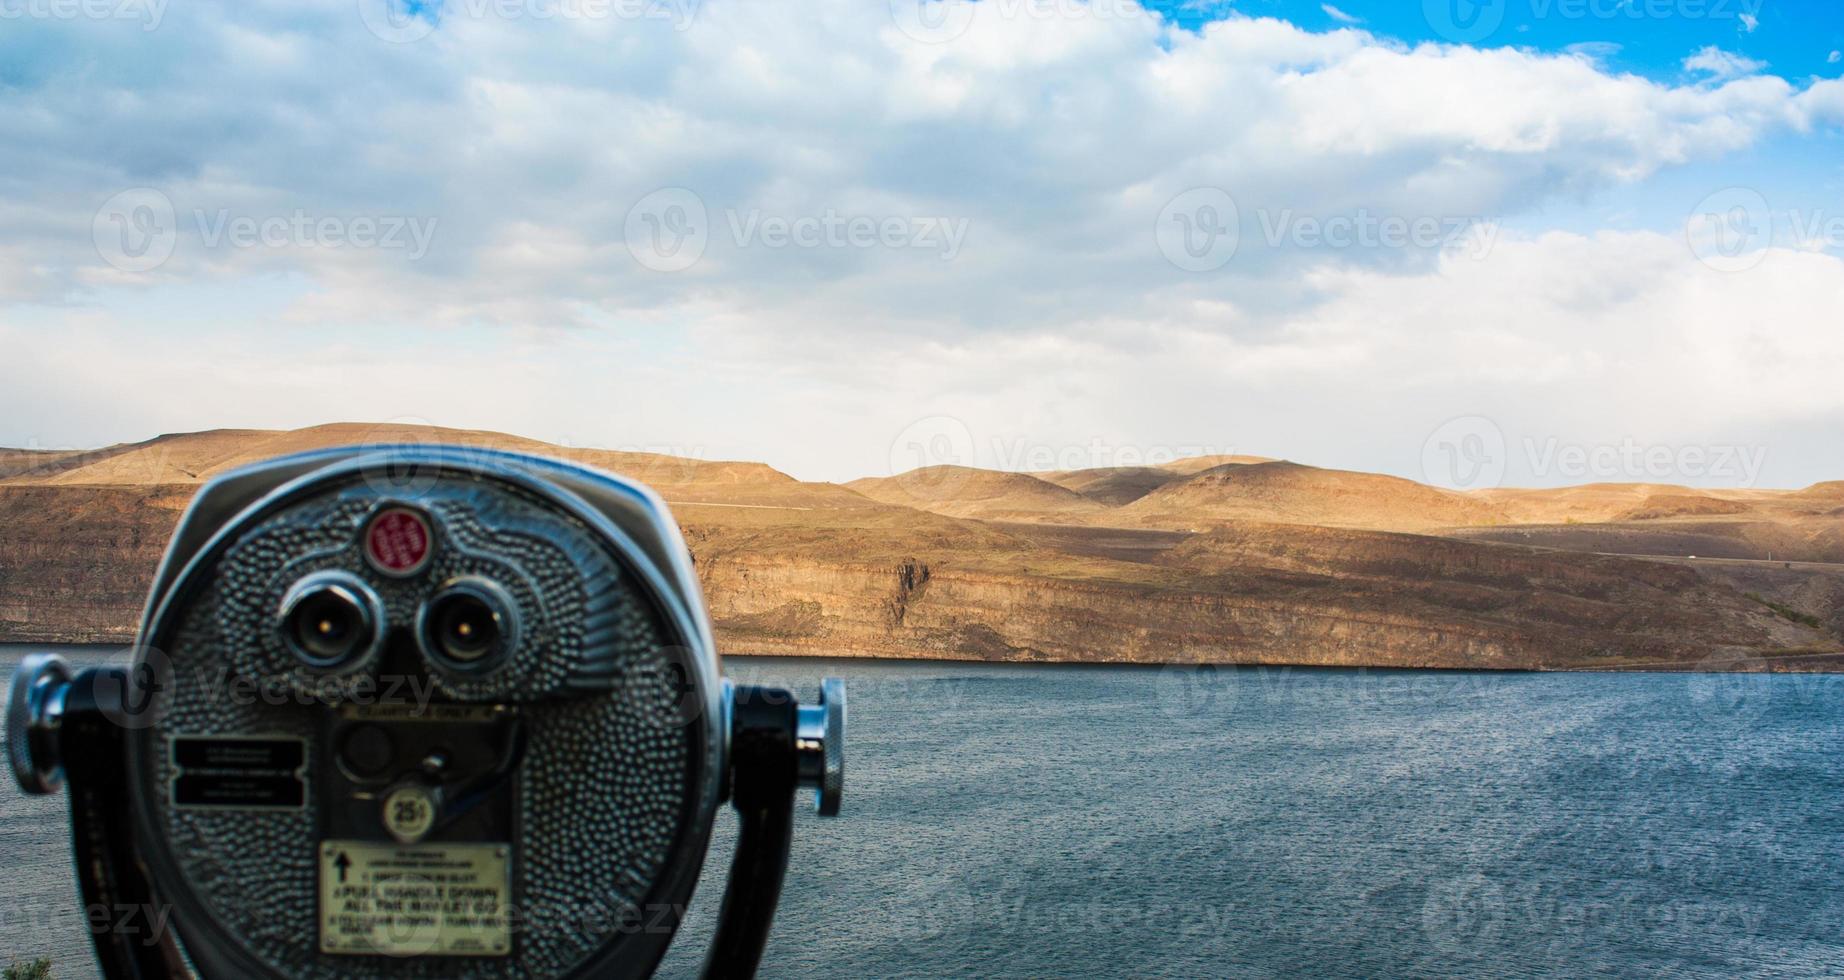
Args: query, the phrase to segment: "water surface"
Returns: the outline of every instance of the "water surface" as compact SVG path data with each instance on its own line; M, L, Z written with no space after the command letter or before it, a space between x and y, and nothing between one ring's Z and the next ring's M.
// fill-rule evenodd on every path
M793 864L763 975L792 977L1125 975L1132 976L1634 976L1835 975L1844 973L1844 677L1801 675L1505 674L1402 671L1061 667L737 659L728 666L740 680L791 684L810 693L823 673L845 676L852 690L846 816L835 821L800 815ZM62 977L93 976L71 885L63 799L23 800L9 782L0 792L0 838L10 862L0 951L55 956ZM735 824L726 814L688 925L666 962L664 976L693 977L712 924Z

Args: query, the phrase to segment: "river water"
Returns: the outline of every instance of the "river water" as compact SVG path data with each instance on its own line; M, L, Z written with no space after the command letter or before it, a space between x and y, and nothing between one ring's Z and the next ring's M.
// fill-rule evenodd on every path
M728 667L740 680L813 688L823 673L846 677L852 698L845 816L831 821L802 812L786 891L763 974L783 977L954 976L1707 976L1844 975L1844 675L1507 674L1403 671L1006 666L737 658ZM0 902L0 956L53 956L59 977L94 976L71 884L63 798L23 799L8 778L0 792L0 845L7 857L7 894ZM734 826L727 815L688 923L662 973L693 977L712 924Z

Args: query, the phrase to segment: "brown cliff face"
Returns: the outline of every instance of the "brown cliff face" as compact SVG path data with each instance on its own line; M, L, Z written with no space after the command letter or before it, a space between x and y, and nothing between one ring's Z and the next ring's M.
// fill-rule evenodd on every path
M1844 495L1822 486L1795 493L1619 486L1462 495L1392 479L1245 458L1037 476L962 471L835 485L802 483L760 464L710 462L636 453L566 451L505 435L401 427L327 426L295 432L216 431L79 454L0 455L0 641L127 641L166 538L199 481L238 464L323 444L443 441L545 452L631 475L662 491L685 530L725 652L1023 661L1198 662L1500 668L1648 666L1830 669L1844 664L1844 567L1838 514Z
M156 566L194 486L104 487L0 486L0 641L43 642L126 642L132 635Z

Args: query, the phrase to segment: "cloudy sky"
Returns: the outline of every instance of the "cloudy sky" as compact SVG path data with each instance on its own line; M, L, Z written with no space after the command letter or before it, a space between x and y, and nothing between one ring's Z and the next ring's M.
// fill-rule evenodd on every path
M1643 479L1797 487L1844 476L1844 28L1833 0L1410 0L1137 4L1121 0L440 0L0 0L0 446L86 447L184 430L385 419L503 430L565 444L764 460L804 479L846 479L945 461L1024 469L1127 464L1201 452L1249 452L1465 487Z

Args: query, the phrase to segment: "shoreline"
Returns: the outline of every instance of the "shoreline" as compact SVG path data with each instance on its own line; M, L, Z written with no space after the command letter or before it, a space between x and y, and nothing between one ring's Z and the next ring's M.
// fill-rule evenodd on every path
M1155 661L1059 660L998 660L967 657L924 657L846 652L819 654L737 651L720 653L720 660L759 661L866 662L930 665L1158 670L1207 667L1234 670L1286 670L1505 675L1522 674L1718 674L1747 673L1802 675L1844 673L1844 650L1830 652L1790 654L1782 658L1743 657L1717 662L1722 665L1748 665L1758 669L1697 669L1704 661L1680 661L1655 664L1633 663L1603 666L1535 667L1369 664L1333 664L1262 661ZM0 641L0 660L14 659L28 653L41 652L61 654L84 660L99 660L134 646L131 639L117 642L73 642L47 643ZM1794 661L1825 660L1822 666L1796 664ZM1777 664L1783 668L1805 666L1809 669L1776 669Z

